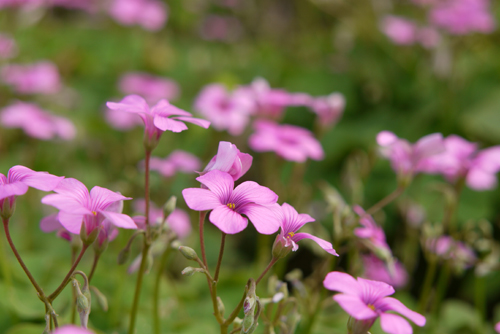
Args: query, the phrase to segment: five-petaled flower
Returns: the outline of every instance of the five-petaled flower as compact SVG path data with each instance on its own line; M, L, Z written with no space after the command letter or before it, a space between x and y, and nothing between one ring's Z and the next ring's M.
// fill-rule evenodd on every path
M83 224L88 237L95 229L101 230L106 228L111 233L111 229L105 227L103 224L105 220L118 227L130 229L137 229L137 226L132 219L127 215L120 213L115 203L121 201L131 199L120 194L107 189L96 186L89 192L85 185L76 179L70 178L62 181L54 190L57 194L51 194L42 198L42 203L53 206L60 210L58 214L58 221L70 232L76 234L80 233Z
M252 181L246 181L234 188L234 181L230 174L218 170L214 170L196 179L209 189L195 188L187 188L182 191L185 200L189 208L198 211L212 210L208 219L223 232L229 234L234 234L242 231L248 225L248 220L241 215L245 214L253 224L258 232L264 234L271 234L277 231L280 225L270 206L276 203L278 196L271 190Z
M2 217L7 219L11 216L14 206L16 196L22 195L26 193L29 187L32 187L44 191L51 191L58 186L58 185L64 177L60 177L52 175L46 172L37 172L23 166L18 165L11 168L6 176L0 173L0 212Z
M283 203L281 207L277 204L274 206L275 212L278 216L281 224L281 229L280 233L277 237L273 247L273 255L277 258L283 257L285 255L291 250L296 251L298 248L297 242L305 238L313 240L321 247L330 254L338 256L331 243L308 233L297 233L298 230L307 223L315 221L316 220L307 214L299 214L292 206L287 203Z
M326 289L342 292L333 296L333 298L355 321L350 323L350 333L355 334L366 334L377 318L381 318L381 327L385 332L393 334L410 334L413 332L411 326L407 320L398 315L389 313L387 311L395 311L409 319L419 326L424 326L426 321L425 317L409 309L398 300L389 296L395 292L393 287L383 282L369 280L361 278L356 279L346 273L338 272L330 272L326 277L323 283Z
M150 108L146 101L141 97L137 95L128 95L123 100L118 103L111 102L107 102L107 107L112 110L118 110L126 112L138 114L142 119L145 125L145 143L150 151L155 148L161 135L165 131L180 132L186 130L187 126L182 122L189 122L205 128L209 128L210 122L202 119L193 118L191 114L181 109L170 104L167 100L163 99Z

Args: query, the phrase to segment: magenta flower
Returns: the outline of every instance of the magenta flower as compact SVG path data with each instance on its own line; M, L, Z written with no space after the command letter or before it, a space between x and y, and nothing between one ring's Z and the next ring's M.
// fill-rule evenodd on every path
M263 120L258 120L254 122L255 133L250 136L249 141L249 145L253 150L258 152L273 151L278 155L289 161L304 162L309 158L316 160L322 160L324 157L324 152L319 141L315 139L313 135L309 130L293 125L280 125L271 121Z
M411 45L415 43L417 39L417 35L418 29L415 23L401 17L393 16L390 15L383 18L381 30L393 43L401 45Z
M275 211L279 218L281 229L280 234L277 236L273 250L279 248L288 248L294 251L298 249L297 242L303 239L310 239L316 242L319 246L332 255L338 256L331 243L310 234L301 232L297 233L298 230L307 223L315 221L316 220L307 214L299 214L292 206L287 203L283 203L281 207L276 204L275 207Z
M51 191L55 189L64 178L52 175L46 172L37 172L23 166L17 165L10 168L6 176L0 172L0 209L2 217L7 218L12 214L15 198L26 193L29 187L32 187L44 191Z
M285 108L289 106L297 105L297 101L294 95L282 89L273 89L265 79L261 78L256 78L248 87L240 88L241 89L248 89L248 93L252 94L255 102L255 113L262 116L277 119L281 117Z
M132 94L136 94L140 96L143 96L146 101L151 104L156 103L161 99L165 99L169 101L177 99L180 94L180 89L178 84L172 80L140 72L129 72L122 76L120 79L119 85L120 91L127 95Z
M398 138L394 133L387 131L382 131L377 136L377 142L381 147L381 154L391 161L392 168L396 171L398 175L411 175L415 172L419 172L422 167L424 159L445 151L445 147L442 135L438 133L431 134L421 138L415 144L411 144L406 140Z
M231 135L236 136L242 134L249 121L250 114L252 113L254 105L253 101L247 90L237 89L232 93L229 93L223 85L217 84L212 84L205 87L199 94L195 102L195 109L212 122L212 126L218 131L227 130Z
M16 56L18 52L18 49L15 40L13 39L9 36L5 34L0 34L0 58L7 59L12 58Z
M206 166L201 175L203 175L213 170L217 170L228 173L233 178L233 182L237 180L247 172L251 166L253 160L252 156L246 153L241 153L235 145L229 142L220 141L219 144L217 153Z
M59 210L58 220L70 233L79 234L83 223L88 236L96 229L104 229L103 223L106 219L112 224L118 227L129 229L138 229L133 220L127 215L117 212L116 202L130 199L110 190L96 186L89 192L85 185L76 179L71 178L62 180L55 190L56 194L51 194L42 198L42 203L53 206Z
M61 224L58 219L58 213L55 213L50 215L43 218L40 222L40 228L43 232L47 233L56 232L56 235L61 238L71 242L73 234L72 234L64 228Z
M396 314L388 313L388 311L394 311L404 316L419 326L424 326L426 322L425 317L409 309L396 299L388 296L394 294L394 288L386 283L359 278L355 279L351 276L345 273L339 272L330 272L326 277L323 283L326 289L342 292L333 296L333 298L351 317L361 322L353 326L364 324L368 327L363 333L367 332L376 319L380 317L382 330L391 334L410 334L413 332L411 326L407 320Z
M373 218L369 215L359 206L354 206L353 209L360 217L359 222L363 227L359 227L354 230L354 235L361 239L364 245L380 258L386 260L392 257L392 253L390 248L386 241L386 237L384 232L382 228L376 224Z
M210 122L200 119L191 117L191 114L170 104L167 100L162 99L155 105L151 109L143 98L137 95L128 95L123 100L118 103L110 102L106 104L111 110L118 110L139 115L142 119L145 125L145 138L151 149L154 148L157 144L161 135L164 131L180 132L186 130L187 126L182 122L190 122L205 128L209 128Z
M49 112L41 109L37 105L18 101L11 105L6 107L0 111L0 121L4 127L13 128L21 128L28 135L37 139L46 140L53 139L55 136L65 140L70 140L74 138L76 134L76 130L75 127L71 121L63 117L53 115Z
M332 93L331 95L312 98L308 104L314 112L318 115L320 124L323 126L330 126L338 122L344 111L345 105L345 99L343 95L339 93Z
M84 328L73 325L66 325L56 329L51 333L54 334L94 334L94 332Z
M264 234L271 234L275 232L279 229L280 223L276 218L270 206L276 203L278 196L271 190L252 181L247 181L234 188L234 181L230 174L217 170L213 170L197 178L207 189L197 188L188 188L183 190L182 193L188 207L193 210L200 211L212 210L209 217L210 221L223 232L229 234L234 234L240 232L247 227L248 220L241 215L246 215L255 227L258 232Z
M119 23L126 26L135 25L139 25L146 30L157 31L163 28L167 20L167 10L166 6L162 1L154 0L115 0L110 3L109 15Z
M490 4L488 0L447 0L438 2L431 10L429 14L430 22L438 27L445 29L451 34L462 35L474 32L487 33L491 33L495 28L495 22L490 9Z
M114 128L121 131L126 131L141 125L144 123L139 115L134 113L125 113L120 110L112 110L106 107L105 114L105 118L108 123Z
M40 62L28 65L21 65L13 64L4 66L1 70L0 76L5 83L12 86L18 93L25 94L53 94L59 92L61 88L60 76L57 68L53 63L46 61Z
M494 327L496 332L499 333L500 333L500 322L496 323L495 327Z
M194 155L190 153L180 150L175 150L167 157L163 159L156 157L151 157L150 162L150 170L159 172L162 176L167 177L172 177L175 173L179 172L188 173L192 173L199 169L201 165L200 159ZM144 162L140 163L143 167Z
M396 260L392 263L388 264L380 259L376 256L372 254L362 255L362 261L364 265L364 277L371 280L380 281L388 284L396 288L396 289L404 287L408 281L408 274L404 266L400 262ZM389 267L390 264L393 267Z

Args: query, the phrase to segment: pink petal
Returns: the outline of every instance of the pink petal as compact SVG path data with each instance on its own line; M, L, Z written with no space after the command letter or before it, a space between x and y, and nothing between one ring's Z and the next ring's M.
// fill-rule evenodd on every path
M264 205L270 205L275 204L279 196L267 187L261 186L257 183L252 181L246 181L241 184L234 189L231 199L235 204L240 203L251 202Z
M357 280L362 292L362 296L363 300L378 300L389 295L393 295L395 291L392 286L384 282L369 280L359 277L358 276ZM375 305L377 308L379 306Z
M382 309L384 312L390 310L397 312L404 316L415 323L417 325L421 327L425 325L426 321L425 317L418 313L413 311L408 308L398 300L394 298L390 297L384 297L376 307Z
M398 138L395 134L389 131L381 131L381 132L377 134L376 140L379 145L384 147L387 146L388 146L396 142Z
M211 213L209 217L210 222L211 222L223 232L227 234L235 234L240 232L245 229L249 221L236 212L230 209L226 205L222 205L215 208Z
M90 210L79 201L76 198L64 195L56 194L49 194L42 198L41 202L44 204L53 206L59 210L78 215L88 214L92 214L92 211Z
M250 220L255 227L258 232L262 234L272 234L278 231L280 223L276 216L270 208L257 204L249 203L239 210L241 214L245 214Z
M202 119L190 117L174 117L174 118L185 122L189 122L197 125L206 129L207 128L209 127L211 123L209 121Z
M108 211L100 210L102 211L98 211L115 226L127 229L137 229L137 226L132 219L132 218L127 215L119 213Z
M112 191L108 189L96 186L91 189L90 195L91 200L90 207L91 211L96 211L105 209L113 203L119 201L126 200L130 200L131 198L122 195L118 193Z
M220 203L226 204L230 197L233 192L234 184L233 178L227 173L216 170L213 170L204 175L203 175L195 179L203 184L213 192L219 199Z
M62 226L71 233L75 234L79 234L83 220L84 216L83 214L75 214L69 213L62 211L60 211L58 215L58 219Z
M55 231L61 228L62 228L62 226L57 217L59 213L55 213L50 215L43 218L40 222L40 228L42 231L47 233Z
M332 244L322 239L312 235L308 233L296 233L292 238L293 242L297 242L305 238L310 239L314 241L321 247L326 251L331 254L337 256L339 256L333 248Z
M361 292L360 287L358 281L348 274L340 272L331 272L327 274L327 275L323 283L326 289L337 291L351 295L359 296Z
M236 158L239 151L235 145L229 142L221 141L219 144L217 154L214 158L216 158L213 165L211 165L212 161L208 164L205 170L219 170L225 172L229 172Z
M178 121L165 117L157 115L155 115L154 120L154 125L159 129L163 131L170 131L178 133L188 129L186 125L182 122Z
M58 177L50 174L46 172L37 172L23 166L18 165L11 168L8 173L8 180L18 180L31 187L44 191L52 191L65 177Z
M393 334L412 334L413 332L411 325L403 318L397 315L393 314L386 313L382 313L380 316L382 330L388 333Z
M438 133L434 133L423 137L416 142L413 147L415 156L419 159L425 158L445 151L445 148L442 134Z
M353 295L343 294L338 294L333 296L333 299L350 315L354 318L358 320L364 320L374 318L378 316L378 314L370 308L358 297Z
M74 197L79 200L82 204L87 202L89 199L89 193L87 187L83 183L76 179L72 178L66 178L62 180L54 190L57 193L63 195L70 196Z
M59 328L55 329L53 333L51 334L93 334L95 333L91 331L83 328L72 325L66 325Z
M163 99L156 104L156 105L152 107L151 112L154 116L158 115L165 118L171 116L175 115L182 116L191 116L191 113L190 113L170 104L167 100Z
M17 195L17 196L25 194L28 190L29 189L28 185L25 184L20 182L13 182L15 183L1 184L0 187L0 200L11 196Z
M137 95L128 95L118 103L110 102L106 103L107 107L112 110L118 110L126 112L137 113L149 113L149 107L146 101L141 97Z
M489 190L495 188L497 184L497 180L496 175L483 170L478 168L473 168L467 173L466 180L467 185L472 189L479 191Z
M182 239L186 237L190 234L191 230L191 225L189 215L183 210L179 209L175 209L166 219L168 226L176 233L178 238Z
M183 196L186 203L189 208L196 211L202 211L211 210L222 204L218 196L213 192L209 190L200 188L187 188L182 191Z

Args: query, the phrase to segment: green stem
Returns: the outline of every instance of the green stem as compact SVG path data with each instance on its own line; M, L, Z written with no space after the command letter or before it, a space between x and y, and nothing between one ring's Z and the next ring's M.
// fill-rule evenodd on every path
M160 322L159 301L161 280L162 274L167 262L169 256L171 252L171 249L169 243L167 243L167 247L163 253L160 262L155 280L154 290L153 295L153 314L154 334L160 334Z
M221 232L222 233L220 249L219 255L215 271L214 278L214 282L217 283L218 281L219 273L222 261L222 259L224 251L226 234L227 233Z
M445 263L441 270L438 281L438 284L436 290L435 299L433 303L432 311L436 316L439 311L441 303L442 300L446 292L449 281L451 268L449 263Z
M207 261L205 250L204 235L204 223L207 212L205 211L200 211L199 218L199 233L200 243L202 258L205 268L208 270L208 266Z
M48 296L48 301L51 302L60 294L65 287L69 281L77 266L81 260L86 250L88 249L89 245L83 244L82 249L78 257L74 263L61 283L52 294Z
M260 282L265 275L271 268L279 259L277 259L273 257L268 265L257 279L256 282L256 286Z
M475 290L474 299L476 307L476 308L479 312L481 321L481 325L483 324L486 319L486 298L485 281L484 277L477 275L476 275L474 279L475 279L474 286Z
M74 289L71 289L72 293L72 299L71 318L71 324L75 324L76 322L76 293ZM76 253L78 250L74 247L72 247L71 261L72 265L75 261L76 259Z
M94 258L90 273L88 277L89 284L94 274L99 260L101 255L101 253L97 253L97 251L94 255Z
M419 313L426 313L426 311L430 295L433 282L436 274L437 268L437 260L434 258L429 261L426 273L422 290L420 294L419 308L418 306Z
M401 195L404 190L404 188L400 186L399 186L391 193L385 197L366 211L366 214L371 215L372 215L390 203L394 200Z

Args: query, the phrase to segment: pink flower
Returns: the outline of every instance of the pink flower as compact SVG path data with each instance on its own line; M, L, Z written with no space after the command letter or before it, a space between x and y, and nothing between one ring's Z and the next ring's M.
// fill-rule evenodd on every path
M418 40L423 47L428 49L436 47L439 43L441 39L441 37L438 31L433 27L421 27L418 31Z
M309 105L314 112L318 115L321 126L330 126L338 122L344 111L345 105L345 99L343 95L339 93L333 93L329 95L313 98L310 100Z
M22 128L25 133L30 136L38 139L45 140L53 139L57 136L65 140L70 140L74 138L76 134L76 130L75 127L71 121L63 117L53 115L47 111L41 109L37 105L18 101L11 105L1 110L0 121L4 127L13 128Z
M119 84L120 91L127 95L132 94L136 94L144 97L145 100L150 104L155 103L162 99L170 100L174 100L178 98L180 94L180 89L178 84L172 80L139 72L129 72L121 77Z
M381 28L383 32L393 43L401 45L410 45L415 43L417 39L417 26L413 22L408 20L401 17L393 16L386 16L383 20Z
M277 119L281 117L284 110L287 106L297 105L297 100L294 95L282 89L272 89L267 81L262 78L257 78L247 87L242 87L239 89L247 90L247 93L252 95L255 103L254 109L256 114L266 117Z
M195 102L195 109L212 122L213 127L218 131L227 130L232 135L236 136L242 134L249 121L249 117L253 110L253 101L246 90L237 89L232 94L228 92L224 86L219 84L212 84L203 88Z
M18 52L18 49L15 40L5 34L0 34L0 58L7 59L12 58L16 56Z
M203 39L208 40L216 40L229 42L233 42L239 39L243 31L242 26L240 22L237 18L229 16L215 15L207 15L203 20L200 27L200 34Z
M289 161L304 162L309 158L316 160L322 160L324 157L324 153L320 143L315 139L313 135L309 130L293 125L280 125L271 121L263 120L258 120L254 122L255 133L250 136L249 141L249 145L253 150L258 152L273 151L278 155Z
M394 311L404 316L419 326L424 326L426 322L425 317L409 309L396 299L388 296L394 294L394 288L386 283L358 278L356 279L346 273L338 272L330 272L326 277L323 283L326 289L342 292L333 296L333 298L351 317L357 320L352 326L354 330L357 326L364 326L363 331L354 331L353 334L366 333L373 324L377 318L380 318L382 330L388 333L395 334L409 334L413 333L411 326L407 320L396 314L388 313L388 311Z
M297 233L298 230L307 223L315 221L316 220L307 214L299 214L292 206L287 203L283 203L281 207L277 204L275 206L275 213L278 215L281 227L280 233L277 237L273 249L273 253L274 255L276 250L286 248L296 251L298 248L297 242L303 239L310 239L316 242L319 246L332 255L338 256L331 243L308 233Z
M381 147L381 154L391 161L392 168L396 171L398 175L411 175L415 172L420 171L424 160L429 157L445 151L445 148L442 135L438 133L431 134L421 138L415 144L411 144L406 140L398 138L394 133L387 131L382 131L377 136L377 142Z
M488 0L447 0L443 1L439 1L429 13L431 23L445 29L451 34L462 35L473 32L490 33L495 29L495 22L490 10L490 5Z
M117 110L125 112L137 114L141 117L145 125L145 139L151 149L156 146L162 133L165 131L180 132L186 130L187 126L182 122L190 122L205 128L209 128L210 122L200 119L191 117L191 114L170 104L167 100L162 99L155 105L151 109L143 98L137 95L128 95L120 103L108 102L106 105L112 110Z
M253 224L258 232L264 234L271 234L275 232L279 229L280 224L269 207L276 203L278 196L271 190L252 181L247 181L234 188L234 181L230 174L217 170L213 170L197 178L207 189L197 188L188 188L183 190L182 193L188 207L193 210L200 211L212 210L209 217L210 221L223 232L229 234L234 234L242 231L248 225L248 220L241 215L245 214Z
M53 94L60 91L61 87L60 77L56 66L52 62L44 61L28 65L19 65L13 64L5 66L2 69L0 75L3 81L7 84L12 86L18 93L25 94Z
M110 190L96 186L89 192L85 185L76 179L71 178L62 180L55 190L56 194L51 194L42 198L42 203L53 206L59 210L58 220L70 233L79 234L83 223L88 236L96 229L104 229L103 223L106 219L112 224L118 227L130 229L138 229L133 220L127 215L118 212L115 202L131 199L123 196Z
M7 176L1 173L0 174L0 208L2 217L7 218L12 214L15 198L26 193L29 187L32 187L44 191L51 191L55 189L64 178L65 177L58 177L45 172L37 172L23 166L18 165L9 169Z
M54 334L94 334L94 332L84 328L73 325L66 325L56 329L51 333Z
M106 108L105 113L105 118L108 123L115 129L123 131L132 129L143 124L141 117L137 114L131 113L125 113L120 110L113 110Z
M472 249L468 246L462 242L456 240L449 236L442 236L438 238L427 239L426 246L428 250L434 253L444 260L451 260L457 269L465 269L470 267L477 262L477 257Z
M181 150L175 150L167 157L163 159L156 157L151 157L150 162L150 170L158 172L165 177L172 177L175 173L179 171L185 173L192 173L200 168L201 164L199 158L192 154ZM140 165L144 165L143 161Z
M220 141L217 153L206 166L201 175L203 175L213 170L217 170L228 173L233 179L233 182L237 180L247 172L251 166L253 159L249 154L240 152L236 145L229 142Z
M382 228L376 224L373 218L364 211L361 207L356 205L352 209L360 216L359 223L364 227L359 227L354 230L354 234L375 254L382 259L387 260L391 258L392 254L391 250L386 241L386 237L384 232Z
M368 279L373 280L380 281L391 285L396 288L402 288L407 284L408 280L408 274L405 269L403 265L397 260L394 262L389 264L383 261L373 254L363 255L362 259L364 266L364 277Z
M40 222L40 228L43 232L48 233L54 232L55 231L57 236L61 238L71 242L73 234L72 234L63 227L59 221L57 217L59 213L55 213L50 215L43 218Z
M147 30L153 31L157 31L163 28L167 19L167 10L166 6L163 2L155 0L114 0L108 10L111 17L121 24L128 26L137 24Z
M496 332L499 333L500 333L500 322L496 323L495 327L494 327Z

